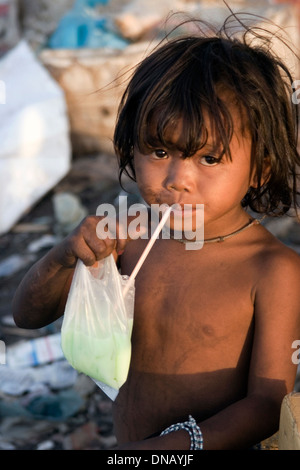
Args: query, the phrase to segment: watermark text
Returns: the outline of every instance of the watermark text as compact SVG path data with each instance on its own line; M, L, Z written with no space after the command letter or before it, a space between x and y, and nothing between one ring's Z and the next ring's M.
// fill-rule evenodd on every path
M113 204L102 204L97 207L96 215L103 217L98 223L96 230L98 238L103 239L107 238L116 239L118 234L118 239L127 239L128 237L133 240L140 238L147 239L153 236L155 230L162 216L169 207L167 204L153 204L149 207L143 204L134 204L129 207L127 205L127 196L119 196L119 201L118 210ZM171 206L170 214L162 231L162 239L173 239L183 241L187 250L198 250L203 247L204 239L204 204L183 204L185 205L175 204ZM128 216L133 218L128 222Z
M292 344L292 348L295 349L295 350L292 355L292 360L293 364L295 364L299 365L300 363L300 340L294 340Z

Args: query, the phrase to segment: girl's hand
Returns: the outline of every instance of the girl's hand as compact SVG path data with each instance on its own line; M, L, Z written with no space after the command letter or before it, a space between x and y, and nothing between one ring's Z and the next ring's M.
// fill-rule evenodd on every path
M119 229L117 224L117 238L113 238L108 232L107 238L103 239L99 238L96 231L97 225L102 218L98 216L88 216L82 221L80 225L61 242L57 247L55 261L62 266L66 268L74 268L75 265L78 258L82 260L85 265L91 266L97 261L106 257L112 253L120 254L124 249L129 239L118 239Z

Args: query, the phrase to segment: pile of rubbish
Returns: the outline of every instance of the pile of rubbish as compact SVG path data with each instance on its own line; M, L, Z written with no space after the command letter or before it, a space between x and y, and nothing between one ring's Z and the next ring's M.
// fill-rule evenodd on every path
M104 449L113 448L117 443L112 431L111 402L88 377L75 371L64 358L60 346L60 333L45 335L34 339L20 341L6 348L6 364L0 365L0 450L29 449L45 450L56 449L71 450L91 448Z
M69 48L109 48L124 49L130 43L151 39L164 35L167 29L173 27L183 19L192 18L203 19L217 26L221 24L230 12L222 0L63 0L59 2L51 2L47 0L21 0L23 19L23 33L34 47ZM290 0L231 0L227 2L234 12L245 12L271 19L277 25L295 27L297 23L297 2ZM288 17L294 13L294 20ZM258 21L253 18L252 23Z

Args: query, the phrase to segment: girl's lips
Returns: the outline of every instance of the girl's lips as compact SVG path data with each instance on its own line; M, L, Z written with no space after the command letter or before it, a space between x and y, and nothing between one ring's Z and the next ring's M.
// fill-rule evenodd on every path
M163 214L167 208L171 207L171 211L167 221L166 222L166 227L168 227L173 231L182 234L176 238L184 238L191 239L190 233L191 234L201 241L203 239L204 223L204 204L193 204L185 203L187 204L176 203L172 204L162 203L159 206Z
M197 212L197 208L195 204L181 204L177 203L171 205L172 209L171 213L173 213L177 215L182 215L184 214L191 215Z
M186 203L176 202L159 202L158 205L160 207L166 206L167 207L171 207L174 209L182 210L185 209L191 209L191 207L194 211L199 204L200 203L192 203L184 202Z
M170 217L173 218L187 219L193 217L199 216L200 218L203 211L203 204L181 203L160 203L159 205L159 209L163 214L167 208L171 207ZM155 207L153 207L154 209L155 211Z

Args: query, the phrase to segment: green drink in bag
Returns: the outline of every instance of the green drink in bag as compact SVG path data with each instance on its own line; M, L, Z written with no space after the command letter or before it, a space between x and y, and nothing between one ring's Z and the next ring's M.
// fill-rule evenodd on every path
M133 323L134 286L132 282L124 300L123 290L129 277L119 275L113 256L110 255L92 267L87 267L79 260L76 267L65 310L61 333L61 340L63 352L69 363L77 370L86 374L96 381L101 382L117 391L122 385L126 381L131 357L131 335Z
M76 369L85 373L94 379L103 382L113 388L118 389L126 381L131 354L131 332L132 326L128 325L128 330L124 333L119 333L103 338L92 338L79 331L72 331L65 334L62 339L62 347L66 357L72 357L73 367Z

